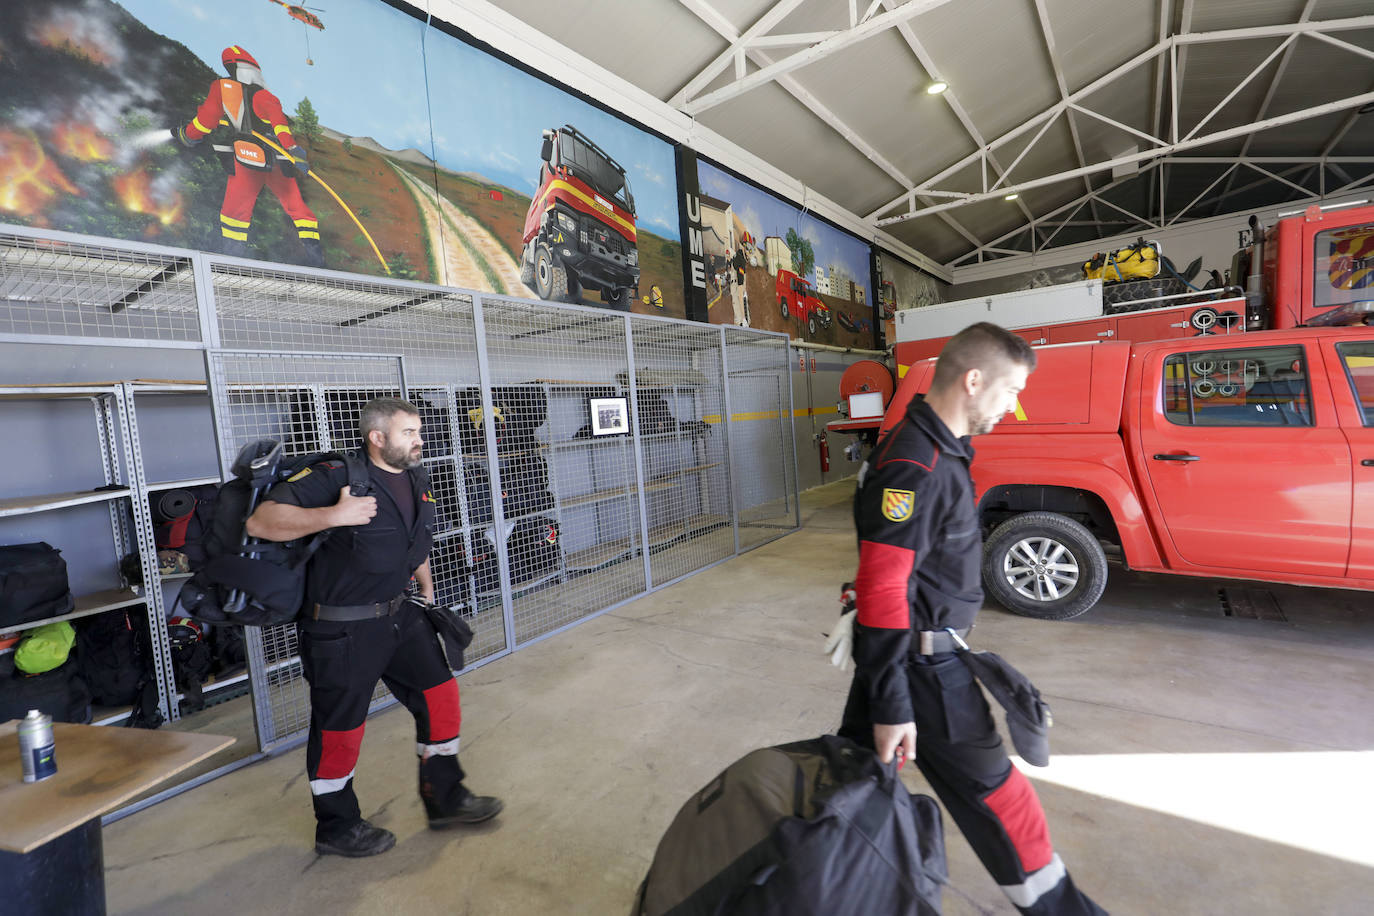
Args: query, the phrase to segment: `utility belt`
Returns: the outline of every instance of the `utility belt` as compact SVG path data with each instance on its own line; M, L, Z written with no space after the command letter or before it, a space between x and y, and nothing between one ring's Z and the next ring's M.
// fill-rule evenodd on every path
M960 650L967 651L969 647L965 640L972 628L968 627L961 629L946 628L941 630L919 631L915 632L911 650L912 654L925 656L952 653Z
M389 600L370 604L343 606L326 605L317 603L308 608L306 616L313 620L344 622L371 619L395 615L405 604L408 596L403 593Z

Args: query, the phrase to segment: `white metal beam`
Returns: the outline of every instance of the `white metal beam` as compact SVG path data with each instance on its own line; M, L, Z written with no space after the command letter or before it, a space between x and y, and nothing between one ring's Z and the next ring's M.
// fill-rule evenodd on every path
M1286 72L1296 46L1295 43L1288 46L1270 83L1265 96L1254 118L1258 120L1265 117L1280 84ZM1229 173L1226 185L1217 199L1217 205L1213 215L1220 210L1226 194L1233 184L1238 171L1233 169ZM1317 0L1307 0L1298 19L1299 23L1309 21ZM1246 156L1254 139L1253 134L1245 138L1240 151L1240 157Z
M1000 162L987 149L985 140L960 102L955 91L949 89L941 96L980 152L974 154L980 158L983 171L982 189L988 190L987 169L990 164L1000 177L1003 172ZM916 57L918 63L931 78L939 78L940 71L931 55L917 37L909 22L897 25L897 31ZM1029 224L1035 219L1023 200L1019 198L1014 202ZM896 0L883 0L884 5L890 9Z
M693 78L669 99L669 104L679 108L707 86L735 59L737 54L754 37L766 34L805 0L779 0ZM704 2L691 2L687 0L680 0L690 10L699 14L698 8L707 6ZM702 15L703 20L710 21Z
M1163 149L1152 150L1120 157L1088 166L1026 181L994 193L978 193L959 201L932 206L875 221L875 226L882 227L935 212L985 200L1004 193L1015 193L1072 179L1088 172L1106 171L1118 166L1164 156L1176 151L1201 147L1258 132L1360 106L1374 102L1374 92L1368 92L1250 124L1244 125L1177 143Z
M694 98L692 89L707 72L700 74L682 93L688 100L678 106L684 113L693 116L774 80L778 76L808 65L869 38L897 24L943 4L949 0L908 0L903 4L789 56L769 66L707 94ZM779 6L797 3L801 0L781 0ZM720 70L716 71L700 85L708 84Z
M1182 35L1161 42L1004 135L974 154L967 156L921 183L912 190L867 215L878 227L932 212L932 208L917 209L914 199L916 194L931 189L935 184L974 161L974 157L997 148L1054 116L1067 105L1077 106L1078 100L1163 52L1185 51L1189 45L1200 43L1199 35L1210 41L1227 41L1258 37L1286 37L1301 34L1312 34L1329 27L1341 30L1374 27L1374 15L1349 19L1294 23L1286 25ZM1261 119L1255 124L1213 133L1203 137L1192 136L1160 147L1088 166L1090 171L1102 171L1117 165L1136 162L1270 128L1364 104L1365 95L1313 107L1274 119ZM1080 168L1014 185L1005 190L1012 191L1055 183L1084 174ZM908 213L880 219L882 215L904 204ZM988 199L987 192L965 199L968 203ZM1105 117L1079 107L1076 109L1108 121ZM1184 14L1190 13L1191 0L1185 0ZM1176 101L1177 85L1171 84L1171 92ZM1177 70L1176 53L1171 64ZM1128 126L1117 123L1118 127L1129 130Z
M1066 100L1069 94L1047 10L1045 0L1034 0L1043 38L1059 91L1061 100ZM1069 129L1077 163L1081 167L1087 165L1076 118L1073 111L1066 111L1066 122ZM1096 198L1089 198L1090 207L1094 217L1098 217ZM1084 175L1083 182L1086 190L1091 192L1093 188L1090 176Z
M914 182L792 76L787 73L777 78L778 85L790 94L817 117L838 133L841 137L901 186L911 188ZM724 17L702 0L682 0L689 10L734 46L741 45L741 37ZM978 238L950 214L940 214L941 221L975 247L982 244ZM773 60L759 48L751 47L745 52L754 63L762 68L772 64ZM938 192L935 196L959 196L952 192ZM882 0L873 0L875 8Z

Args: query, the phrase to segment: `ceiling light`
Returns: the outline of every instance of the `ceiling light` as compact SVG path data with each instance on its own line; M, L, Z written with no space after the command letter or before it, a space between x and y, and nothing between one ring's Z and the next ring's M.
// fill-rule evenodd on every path
M1005 196L1003 200L1009 201L1013 201L1019 198L1019 194L1015 193L1012 193Z
M945 81L939 80L935 80L927 86L926 91L928 94L935 95L943 93L948 89L948 85Z

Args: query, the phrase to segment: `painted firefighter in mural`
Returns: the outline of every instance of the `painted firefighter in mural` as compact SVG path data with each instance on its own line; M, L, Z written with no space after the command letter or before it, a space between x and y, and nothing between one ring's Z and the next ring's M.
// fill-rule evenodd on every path
M317 217L304 201L297 180L310 174L306 155L293 136L278 98L265 87L259 64L248 51L236 45L225 48L221 58L229 78L214 81L192 120L184 126L172 129L176 139L189 148L197 146L218 127L227 128L226 142L212 145L228 175L220 216L224 254L243 257L249 256L248 236L254 205L264 185L272 191L295 226L308 266L324 267Z

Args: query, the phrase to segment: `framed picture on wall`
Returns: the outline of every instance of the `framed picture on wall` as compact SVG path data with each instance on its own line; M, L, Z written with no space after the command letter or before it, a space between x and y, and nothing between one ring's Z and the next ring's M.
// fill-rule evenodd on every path
M588 398L592 435L597 436L626 435L629 431L629 418L627 398L623 397Z

